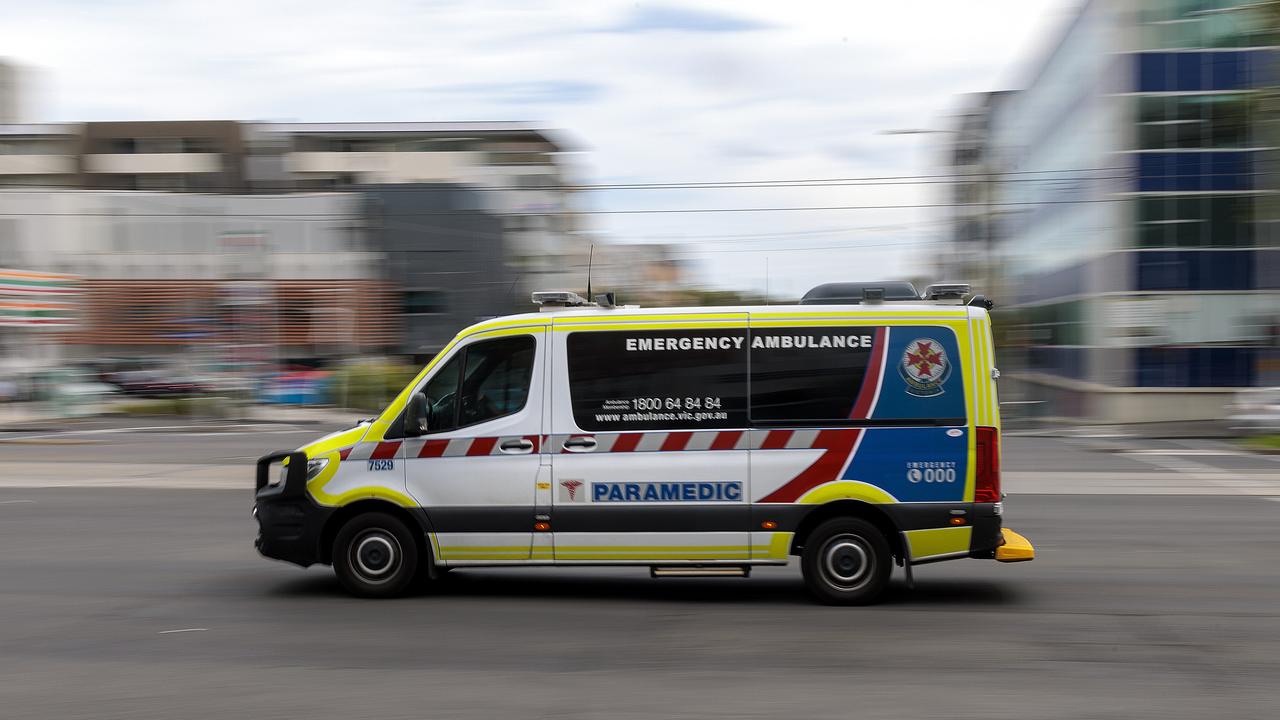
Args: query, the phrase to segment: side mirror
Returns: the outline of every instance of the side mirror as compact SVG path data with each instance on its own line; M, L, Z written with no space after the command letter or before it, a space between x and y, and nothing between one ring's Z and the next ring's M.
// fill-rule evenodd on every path
M415 437L428 433L432 423L432 408L426 396L421 393L414 393L409 400L404 418L404 437Z

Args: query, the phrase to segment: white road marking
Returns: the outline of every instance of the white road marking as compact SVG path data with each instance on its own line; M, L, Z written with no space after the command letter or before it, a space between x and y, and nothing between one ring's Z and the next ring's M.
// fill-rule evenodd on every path
M0 505L15 504L33 504L37 501L31 500L3 500L5 501L0 501Z
M183 629L176 629L170 630L160 631L156 634L168 634L181 633L194 632L207 631L209 628L185 628Z
M1280 497L1268 497L1264 498L1264 499L1277 502L1280 502Z

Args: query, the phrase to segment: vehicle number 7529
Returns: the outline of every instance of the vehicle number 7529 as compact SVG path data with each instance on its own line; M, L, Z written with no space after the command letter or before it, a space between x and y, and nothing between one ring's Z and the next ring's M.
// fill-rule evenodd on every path
M380 459L376 460L368 460L368 471L390 471L394 469L394 460L386 459Z

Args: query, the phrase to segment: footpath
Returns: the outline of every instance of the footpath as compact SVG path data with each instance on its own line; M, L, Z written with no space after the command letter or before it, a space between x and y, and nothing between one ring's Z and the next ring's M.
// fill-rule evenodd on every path
M265 405L261 404L237 406L221 417L197 414L187 415L128 415L112 412L108 405L102 413L67 415L51 404L39 402L0 403L0 432L21 432L48 429L55 426L63 430L118 421L152 425L197 425L214 427L218 426L251 423L271 423L301 425L352 425L358 418L370 416L370 411L364 411L318 406Z

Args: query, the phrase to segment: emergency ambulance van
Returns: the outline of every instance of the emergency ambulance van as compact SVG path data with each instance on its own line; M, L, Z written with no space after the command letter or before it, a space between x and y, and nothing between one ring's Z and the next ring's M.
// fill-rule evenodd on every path
M815 287L798 306L645 309L615 306L609 294L592 303L570 292L534 293L542 311L483 321L462 331L378 417L291 451L274 453L258 460L254 514L261 528L256 544L262 555L302 565L332 564L344 587L358 596L401 595L417 579L434 580L450 568L484 566L646 566L654 576L748 575L755 565L783 565L797 556L806 585L818 601L835 604L868 604L882 594L895 564L905 568L949 559L1031 560L1035 551L1025 539L1002 525L1000 430L989 304L962 285L930 286L922 297L907 283L839 283Z

